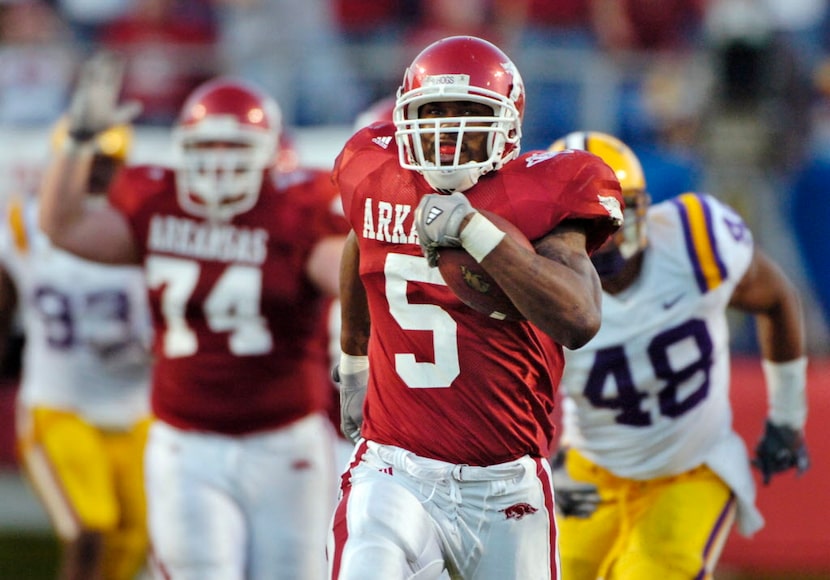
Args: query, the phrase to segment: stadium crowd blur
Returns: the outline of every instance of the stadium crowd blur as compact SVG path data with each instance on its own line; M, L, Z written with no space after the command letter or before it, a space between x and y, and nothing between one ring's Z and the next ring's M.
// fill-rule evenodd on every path
M830 217L827 184L830 173L830 0L0 0L0 132L50 126L64 109L78 64L95 49L106 47L125 54L128 64L123 98L143 101L139 126L165 127L172 122L186 96L195 85L221 72L259 82L279 100L290 128L350 124L362 109L397 90L399 72L424 44L451 34L476 34L503 46L523 72L528 95L523 150L543 148L568 131L590 129L613 133L631 145L644 164L654 202L690 189L712 192L737 208L760 238L760 243L801 284L810 316L808 340L812 354L827 354L830 313L830 268L826 268L827 237L821 235ZM3 186L32 191L38 169L0 159ZM748 320L735 319L735 349L753 349Z

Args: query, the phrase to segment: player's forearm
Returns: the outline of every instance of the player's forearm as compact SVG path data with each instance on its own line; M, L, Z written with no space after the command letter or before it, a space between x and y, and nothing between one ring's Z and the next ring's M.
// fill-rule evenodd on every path
M85 187L89 179L93 155L92 145L76 145L72 144L57 154L48 167L40 188L40 207L39 220L41 228L56 246L65 247L72 236L73 225L80 221L83 215L86 194Z
M512 240L505 239L498 249L486 257L482 264L489 272L528 320L559 343L569 348L578 348L588 342L599 330L601 314L601 286L596 272L587 258L575 255L554 260L541 255L533 255Z
M805 343L805 333L802 307L799 292L777 264L773 261L760 249L756 247L750 265L734 292L729 305L755 316L759 348L764 359L773 362L784 362L793 360L804 355Z
M329 296L337 296L339 292L339 275L340 263L345 241L345 236L329 236L320 240L312 250L306 265L306 273L317 288L323 293Z
M41 187L39 217L40 226L54 245L91 261L114 264L136 264L141 262L137 246L124 216L103 200L94 204L88 202L87 187L93 154L83 148L79 150L71 149L58 155L48 168Z
M756 315L756 324L759 347L762 357L766 360L774 362L787 362L805 355L805 330L800 298L796 289L790 282L783 287L780 299L770 308Z
M341 322L340 337L341 351L347 355L356 356L364 356L368 355L368 347L370 331L370 321L367 309L362 308L359 304L355 305L347 300L346 302L341 302Z
M366 292L359 275L359 247L353 230L347 238L343 248L340 266L339 284L341 307L341 330L340 339L342 352L354 356L367 356L370 327L370 320Z

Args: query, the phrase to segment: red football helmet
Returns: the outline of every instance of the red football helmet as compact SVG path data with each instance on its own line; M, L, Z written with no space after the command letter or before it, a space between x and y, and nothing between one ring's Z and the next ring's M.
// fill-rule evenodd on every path
M490 171L497 170L519 154L522 116L524 112L525 94L524 84L515 65L498 47L483 39L467 36L457 36L443 39L430 45L417 56L405 73L402 85L399 89L393 115L397 130L396 135L401 166L421 173L434 188L443 191L464 191L475 184L481 176ZM427 102L470 101L486 105L493 110L493 115L485 117L454 117L419 119L419 108ZM459 163L459 157L464 136L473 132L484 132L488 134L487 148L488 158L481 162ZM457 133L456 154L451 163L442 162L437 151L440 133ZM426 133L433 133L436 151L426 156L420 136Z
M257 201L262 183L263 171L275 163L282 126L282 115L277 103L263 92L243 82L227 78L217 78L198 87L185 102L173 134L175 144L181 155L181 165L177 172L177 192L179 203L185 211L199 217L222 221L251 209Z

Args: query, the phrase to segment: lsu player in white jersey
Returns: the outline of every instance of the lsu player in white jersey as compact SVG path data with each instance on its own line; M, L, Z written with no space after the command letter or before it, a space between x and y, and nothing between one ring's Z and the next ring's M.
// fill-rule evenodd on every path
M738 531L749 536L764 524L754 504L755 491L745 444L732 428L732 413L729 401L730 358L727 310L730 306L755 315L769 401L769 416L752 464L760 469L766 484L774 473L794 468L801 472L810 465L802 433L807 413L805 393L806 368L803 319L798 293L777 266L755 246L750 230L737 213L711 195L687 193L651 207L641 166L631 149L609 134L577 131L555 142L550 150L586 150L600 156L615 171L621 183L627 210L624 227L592 257L603 287L601 331L584 347L567 352L562 382L564 427L554 465L554 485L560 518L563 577L575 580L710 579L723 545L737 515Z
M89 262L54 247L38 226L36 196L12 196L0 227L0 259L5 283L0 298L0 308L5 314L17 307L25 341L18 403L17 442L22 466L51 520L63 547L60 577L66 579L128 580L135 577L145 565L148 550L143 473L143 450L150 419L148 407L150 322L142 273L138 268L107 266ZM123 125L102 134L97 140L95 161L89 179L90 192L103 194L115 171L124 163L132 141L131 127ZM59 148L66 137L66 123L60 121L53 132L53 144Z

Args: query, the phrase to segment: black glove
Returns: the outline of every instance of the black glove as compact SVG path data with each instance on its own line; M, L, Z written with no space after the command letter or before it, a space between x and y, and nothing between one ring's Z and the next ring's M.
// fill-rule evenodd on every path
M557 512L565 516L571 516L586 518L593 514L601 500L597 487L591 484L574 480L569 475L565 464L566 456L566 449L560 449L551 461L555 503Z
M752 461L752 465L760 471L763 477L763 483L767 485L774 474L782 472L795 467L799 476L810 467L810 461L802 432L787 426L777 425L767 420L765 426L765 431L755 450L755 457Z
M339 384L340 398L341 428L342 433L355 444L361 437L360 430L363 420L363 404L368 383L368 369L356 373L344 374L340 372L338 364L332 370L332 379Z

